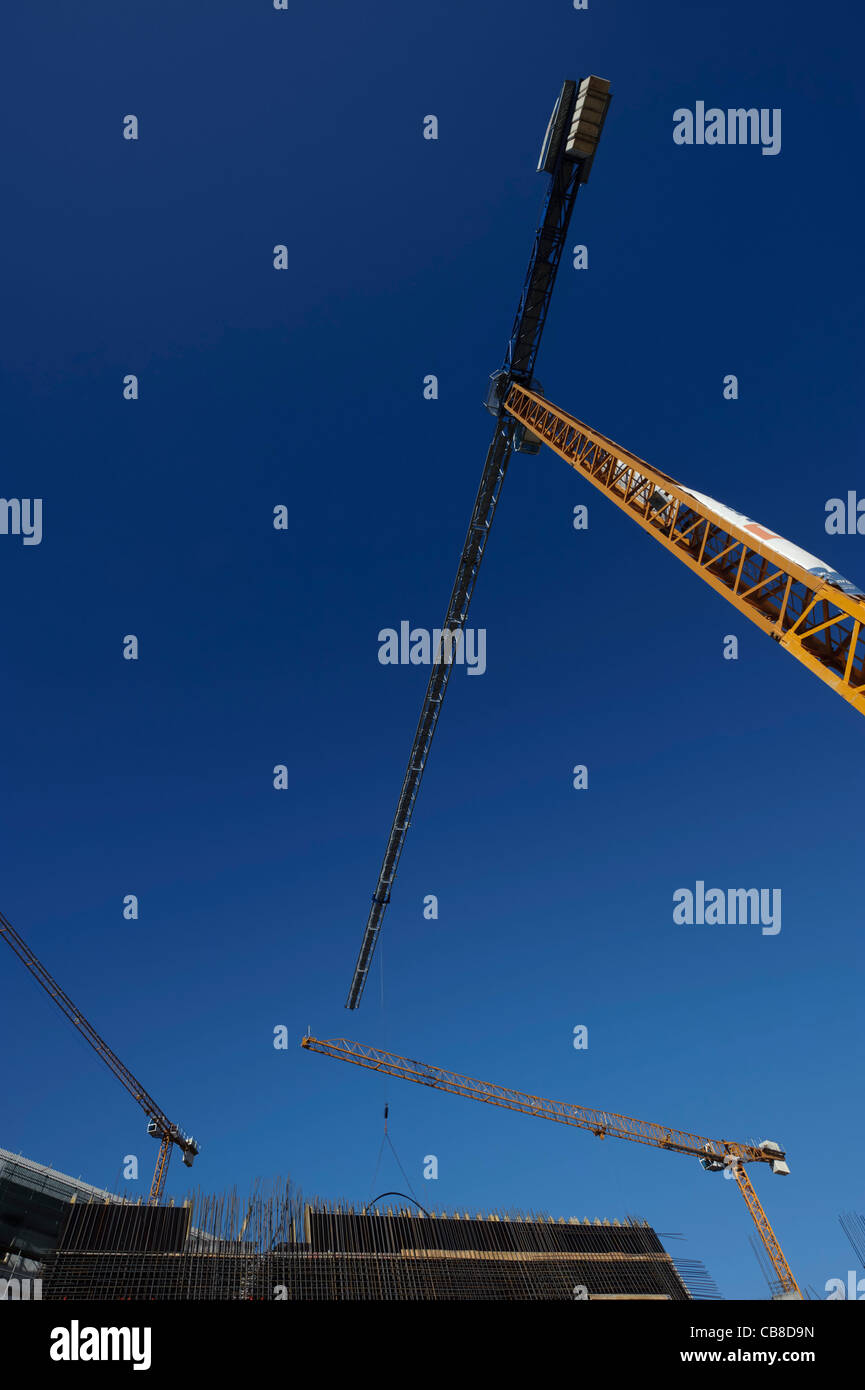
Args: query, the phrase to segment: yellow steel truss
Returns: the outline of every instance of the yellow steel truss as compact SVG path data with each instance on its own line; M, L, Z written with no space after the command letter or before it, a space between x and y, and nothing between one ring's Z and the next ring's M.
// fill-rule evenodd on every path
M792 559L782 559L769 542L780 537L744 517L740 526L671 478L527 388L513 384L504 403L507 410L672 553L861 713L865 714L865 601L816 576Z
M801 1292L789 1266L745 1168L743 1162L736 1162L734 1168L736 1179L778 1278L783 1293L795 1293L801 1297Z
M168 1168L172 1152L173 1142L170 1136L166 1134L161 1139L156 1166L151 1186L148 1200L150 1205L158 1205L164 1191Z
M719 1169L731 1164L741 1191L776 1274L782 1292L801 1297L800 1290L743 1166L749 1162L773 1163L785 1158L782 1150L728 1140L721 1141L619 1114L552 1100L466 1076L347 1039L321 1040L305 1035L301 1046L323 1055L485 1103L584 1129L603 1139L608 1136L691 1155Z

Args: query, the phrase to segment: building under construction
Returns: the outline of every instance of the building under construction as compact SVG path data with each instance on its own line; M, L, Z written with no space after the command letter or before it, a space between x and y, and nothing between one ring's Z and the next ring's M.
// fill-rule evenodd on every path
M567 1220L517 1212L429 1214L398 1208L306 1200L288 1183L256 1190L244 1201L235 1193L219 1197L198 1193L180 1206L155 1206L115 1198L71 1181L24 1160L25 1183L33 1183L30 1167L52 1194L51 1228L57 1215L55 1201L67 1187L60 1230L41 1244L42 1300L257 1300L517 1300L632 1299L677 1300L718 1295L699 1261L672 1260L654 1230L644 1221ZM19 1204L17 1186L0 1199L12 1206Z
M117 1200L112 1194L0 1147L0 1278L41 1274L43 1261L55 1252L70 1210L70 1203L105 1203Z

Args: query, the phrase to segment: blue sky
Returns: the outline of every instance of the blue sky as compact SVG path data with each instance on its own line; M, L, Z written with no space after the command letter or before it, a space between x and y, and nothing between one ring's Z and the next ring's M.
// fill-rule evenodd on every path
M536 154L562 79L598 73L615 93L591 180L578 199L569 242L588 245L588 271L561 270L537 368L548 397L675 477L766 523L863 584L865 541L824 532L826 499L865 487L862 465L863 284L857 190L861 22L847 4L594 1L581 13L565 1L297 6L279 13L265 0L122 7L94 0L85 7L24 8L8 20L3 82L6 285L2 354L5 496L43 498L42 544L2 535L3 911L166 1111L202 1142L194 1178L210 1191L286 1173L310 1193L368 1199L388 1095L392 1137L419 1198L430 1209L517 1207L609 1219L632 1211L689 1239L672 1250L705 1261L726 1297L765 1297L742 1199L693 1161L480 1107L301 1052L300 1035L349 1036L493 1081L718 1136L782 1142L793 1175L754 1179L799 1283L818 1289L856 1263L836 1216L865 1203L855 1152L865 1136L853 1097L861 1067L861 718L672 559L549 452L513 459L469 619L488 633L485 675L455 670L367 994L358 1013L343 1007L427 673L377 662L380 628L440 625L491 430L480 402L505 349L543 192ZM127 1153L139 1154L145 1192L156 1151L137 1108L10 954L0 960L0 1004L6 1037L1 1145L111 1188ZM675 146L672 111L698 102L783 110L782 151ZM782 888L783 930L675 926L671 894L695 883ZM405 1185L386 1153L377 1190ZM175 1158L168 1190L182 1196L188 1175ZM124 634L140 636L140 660L122 660ZM139 115L139 141L121 139L125 114ZM739 661L721 659L725 634L739 635ZM589 765L589 790L571 788L574 764ZM139 375L140 400L121 399L128 372ZM289 247L290 271L272 269L275 244ZM122 919L127 893L140 897L139 921ZM421 139L426 114L439 116L439 140ZM439 400L422 399L425 374L438 374ZM590 506L587 532L571 526L579 502ZM439 1180L422 1179L426 1154L439 1157ZM288 766L289 789L273 790L274 765ZM589 1027L588 1051L572 1048L575 1025ZM439 920L422 918L428 893L439 896ZM293 1041L287 1053L271 1046L281 1023ZM287 531L271 526L276 505L289 507ZM731 371L741 397L721 397Z

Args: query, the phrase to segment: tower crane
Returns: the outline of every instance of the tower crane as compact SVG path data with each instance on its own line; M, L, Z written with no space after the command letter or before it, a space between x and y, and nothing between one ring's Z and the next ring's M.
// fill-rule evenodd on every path
M587 1130L599 1138L612 1137L697 1157L705 1171L732 1171L776 1275L782 1299L799 1299L803 1297L748 1175L746 1164L767 1163L774 1174L790 1174L783 1150L773 1141L764 1140L757 1145L728 1140L714 1140L689 1132L611 1112L553 1100L476 1079L346 1039L323 1040L307 1035L301 1040L304 1048L386 1074L495 1106Z
M149 1204L156 1205L163 1194L172 1148L180 1148L183 1162L189 1168L200 1151L197 1142L168 1120L165 1114L141 1084L94 1029L4 916L0 912L0 935L69 1020L78 1030L148 1116L148 1134L161 1141L148 1199Z
M365 986L449 680L452 656L463 630L511 452L537 453L540 445L502 405L510 384L531 385L540 341L578 190L588 179L610 99L609 82L591 75L580 82L565 80L551 116L537 168L549 178L529 264L505 356L505 365L492 375L485 405L496 420L494 435L488 451L437 649L432 655L431 672L345 1007L357 1009Z
M430 677L345 1007L358 1008L391 892L447 686L455 638L461 634L511 452L537 453L545 443L741 612L860 712L865 714L865 592L822 561L766 527L699 492L690 490L544 399L533 372L550 298L577 192L588 177L610 99L608 82L591 76L580 83L565 82L549 124L537 168L551 177L503 369L493 374L485 405L497 421Z

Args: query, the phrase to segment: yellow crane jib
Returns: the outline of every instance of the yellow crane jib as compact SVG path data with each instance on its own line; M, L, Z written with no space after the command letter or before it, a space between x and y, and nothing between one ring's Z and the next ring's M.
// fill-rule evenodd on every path
M751 1162L768 1164L773 1174L789 1174L785 1153L775 1142L764 1140L757 1144L718 1140L619 1114L553 1100L473 1078L347 1039L320 1040L308 1034L301 1040L302 1047L326 1056L485 1103L584 1129L601 1138L608 1136L698 1157L705 1171L731 1170L772 1264L782 1298L802 1298L801 1292L744 1167Z
M505 410L522 423L531 436L543 442L743 614L858 710L865 715L865 592L825 563L766 527L710 497L686 487L526 387L513 384L504 402Z

